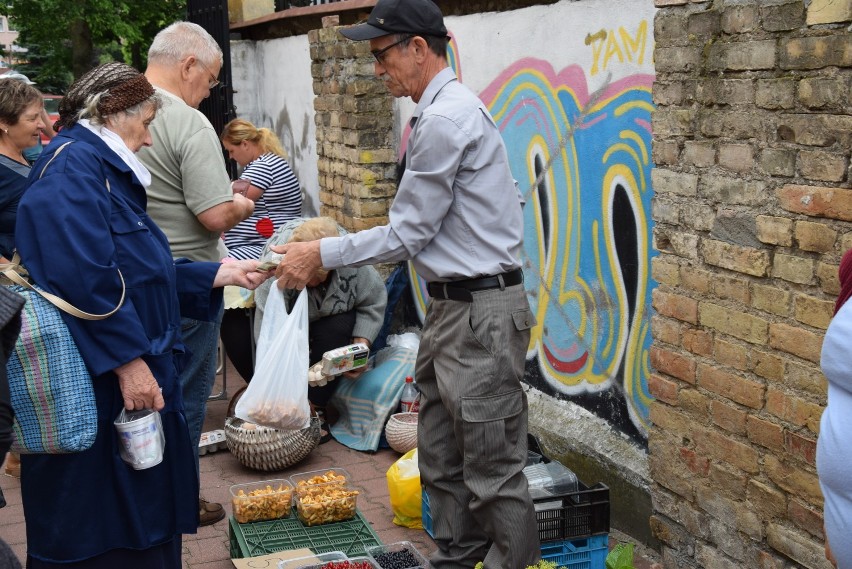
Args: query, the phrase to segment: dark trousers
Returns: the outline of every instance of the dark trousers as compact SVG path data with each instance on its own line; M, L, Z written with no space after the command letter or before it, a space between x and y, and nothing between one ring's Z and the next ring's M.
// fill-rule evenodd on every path
M352 340L352 334L355 324L355 310L349 312L333 315L316 320L309 324L309 360L312 365L320 360L325 352L350 344ZM316 407L325 407L339 384L340 378L319 387L309 387L308 398Z
M251 309L230 309L225 311L220 334L226 353L236 369L246 382L250 381L254 371L254 357L253 353ZM355 310L315 320L309 324L309 360L312 365L320 360L325 352L351 344L356 317ZM309 387L308 399L317 407L325 407L339 384L336 379L320 387Z

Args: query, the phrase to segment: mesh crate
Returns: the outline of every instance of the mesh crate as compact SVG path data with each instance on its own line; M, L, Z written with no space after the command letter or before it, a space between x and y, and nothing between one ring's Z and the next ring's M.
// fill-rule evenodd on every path
M533 500L537 507L536 516L540 542L544 542L583 538L595 535L608 534L610 517L609 488L600 482L589 489L579 481L579 491ZM433 525L428 494L423 490L422 495L422 523L427 534L434 538Z
M534 500L540 541L545 542L550 541L580 538L609 533L610 511L609 488L601 482L589 488L579 482L577 491Z
M604 569L608 550L608 534L579 539L548 542L541 544L541 556L542 560L554 562L557 566L567 569Z
M341 551L349 557L364 556L368 548L382 543L360 511L356 511L356 517L351 520L307 527L294 517L283 519L243 524L239 524L232 516L229 521L230 554L232 558L245 558L287 550L303 548L309 548L315 553L323 553L331 551Z

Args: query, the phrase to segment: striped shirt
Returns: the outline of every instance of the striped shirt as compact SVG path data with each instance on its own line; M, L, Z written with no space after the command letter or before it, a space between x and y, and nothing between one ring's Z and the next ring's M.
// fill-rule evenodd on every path
M224 240L229 250L229 257L237 259L259 259L264 244L274 231L287 221L301 215L302 195L299 182L286 160L274 153L266 153L249 163L239 177L248 181L263 192L255 203L254 214L224 234Z

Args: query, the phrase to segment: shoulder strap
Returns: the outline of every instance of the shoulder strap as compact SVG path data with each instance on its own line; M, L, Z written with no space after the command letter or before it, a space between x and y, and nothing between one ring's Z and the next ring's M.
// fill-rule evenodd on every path
M121 297L115 307L107 313L101 314L94 314L83 311L77 308L61 298L51 293L36 288L27 281L18 271L25 272L20 264L20 257L16 251L10 263L4 264L0 264L0 269L5 277L14 283L34 291L61 310L78 318L89 320L102 320L107 318L119 310L123 304L125 298L126 290L124 279L119 269L118 272L122 288L122 292Z
M78 318L89 320L100 320L108 318L120 309L125 299L126 288L123 276L119 269L118 272L122 288L121 297L114 309L105 314L96 314L88 313L77 308L61 298L51 293L36 288L27 281L20 273L28 274L20 263L20 257L16 250L10 263L0 264L0 270L4 276L14 283L33 290L59 309ZM66 147L74 141L70 141L65 143L58 148L39 174L40 179L49 165L60 153ZM110 191L109 183L106 179L106 188Z
M64 149L74 141L68 141L60 146L53 154L52 156L45 165L42 169L39 175L39 179L42 177L47 168L52 162L62 151Z

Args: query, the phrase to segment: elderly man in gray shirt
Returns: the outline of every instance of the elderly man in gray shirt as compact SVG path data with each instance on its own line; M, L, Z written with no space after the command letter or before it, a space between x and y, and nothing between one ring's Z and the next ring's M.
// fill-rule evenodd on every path
M523 233L522 197L512 177L503 140L487 109L473 93L458 82L446 59L447 33L440 10L429 0L379 0L366 23L342 30L342 35L355 40L368 40L376 60L375 71L395 97L410 96L416 103L405 165L387 225L343 236L273 248L286 254L276 273L281 287L302 288L318 267L334 268L411 259L418 273L429 282L430 301L424 327L415 372L421 395L418 436L420 475L430 500L437 550L430 559L436 568L468 568L482 560L486 569L520 569L538 561L540 550L535 514L523 471L527 456L527 402L521 383L531 327L536 324L525 293L520 259Z

